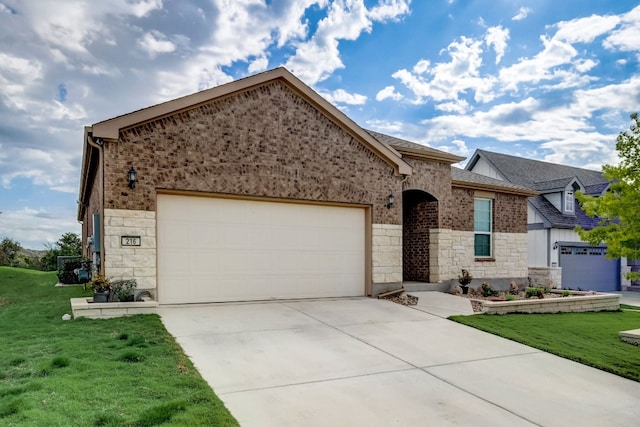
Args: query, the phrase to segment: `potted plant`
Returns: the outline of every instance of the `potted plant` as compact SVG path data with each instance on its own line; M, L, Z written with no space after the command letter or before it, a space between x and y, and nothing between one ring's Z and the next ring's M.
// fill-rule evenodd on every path
M129 302L134 301L134 292L137 284L135 279L130 279L126 280L117 280L112 282L112 294L121 302Z
M473 278L470 274L467 269L462 269L461 271L461 275L458 275L458 280L462 290L463 295L464 294L468 294L469 285L473 279Z
M110 293L112 286L111 281L102 274L98 273L93 275L91 279L87 284L88 287L93 290L93 302L108 302Z

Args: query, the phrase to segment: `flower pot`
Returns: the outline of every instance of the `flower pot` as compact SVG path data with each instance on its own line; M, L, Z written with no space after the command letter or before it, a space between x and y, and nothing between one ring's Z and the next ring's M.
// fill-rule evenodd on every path
M108 302L109 298L109 293L107 292L94 292L93 295L93 302L96 303L104 303Z
M464 294L468 294L469 287L467 286L461 286L462 292Z
M134 300L134 295L128 295L126 296L121 296L123 297L118 296L118 301L121 302L133 302Z

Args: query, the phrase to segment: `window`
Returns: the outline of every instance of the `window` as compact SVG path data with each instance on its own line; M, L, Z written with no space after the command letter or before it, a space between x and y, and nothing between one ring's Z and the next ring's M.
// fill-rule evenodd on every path
M565 212L574 212L574 193L571 191L566 191L565 194L565 206L564 208Z
M492 237L492 199L478 199L480 198L474 200L474 251L475 257L491 257Z

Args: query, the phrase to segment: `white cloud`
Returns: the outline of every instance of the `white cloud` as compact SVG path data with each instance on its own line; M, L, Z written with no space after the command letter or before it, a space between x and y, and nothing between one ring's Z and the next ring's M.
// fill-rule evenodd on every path
M330 102L334 104L362 105L366 103L367 97L363 95L355 93L349 93L342 89L340 89L330 92L322 92L319 94Z
M26 206L22 208L14 210L3 210L0 216L0 238L7 236L16 239L24 248L41 250L45 249L44 243L52 243L58 240L63 233L71 231L79 234L81 231L80 225L75 220L74 212L70 210L62 211L51 211L44 208L34 208Z
M42 64L37 60L20 57L5 53L0 52L0 72L4 75L8 74L21 76L22 77L28 77L31 79L38 79L42 77Z
M389 20L397 21L403 16L410 13L410 6L411 0L381 0L379 4L371 9L368 14L371 19L375 21L382 22Z
M423 74L429 71L430 67L431 64L429 60L421 59L416 63L412 69L413 72L417 74Z
M501 26L496 26L488 29L485 37L485 41L488 47L492 47L496 53L496 58L495 63L498 64L501 60L504 55L507 45L507 41L509 38L509 29L506 29Z
M430 99L437 101L459 101L458 97L469 90L474 91L476 100L485 102L494 98L491 89L494 83L494 78L482 78L479 72L482 62L482 41L462 36L459 41L454 41L447 47L446 51L450 58L450 62L442 62L431 65L427 60L420 60L411 71L404 69L399 70L392 74L392 77L398 80L416 95L415 103L423 103Z
M469 103L465 100L460 100L453 102L449 102L437 104L435 107L437 110L452 113L465 114L470 108Z
M150 58L155 58L158 54L175 52L177 46L171 41L170 41L166 35L153 29L152 31L145 33L137 42L140 48L148 54Z
M285 66L308 84L314 84L325 79L336 70L345 67L340 57L339 40L357 40L362 32L370 32L374 21L383 21L397 19L409 12L410 1L392 0L382 1L370 10L365 7L363 0L346 0L331 3L326 17L319 21L316 31L308 41L297 43L295 54L287 60Z
M23 15L40 39L51 47L56 47L62 50L80 54L89 55L88 47L98 41L110 43L114 43L112 31L109 26L104 25L104 19L108 16L132 16L138 18L142 18L154 11L162 8L162 0L141 0L137 1L117 0L106 2L62 2L54 0L41 0L37 2L22 2L17 10L19 14Z
M548 38L542 35L541 39L544 45L544 49L532 58L525 58L510 67L502 68L499 73L499 80L505 89L516 91L521 83L531 84L550 79L554 77L552 70L556 67L570 63L578 53L574 47L570 44L553 38Z
M268 66L268 59L265 54L260 56L255 59L256 60L251 61L248 67L248 72L251 73L261 72L266 70Z
M640 46L638 44L638 40L640 40L640 6L637 6L629 12L621 16L621 27L613 31L606 39L603 44L607 49L614 49L616 48L622 51L636 51L640 50Z
M402 94L398 93L393 85L390 85L379 91L376 95L376 100L378 101L382 101L386 99L390 98L395 101L401 100L403 98Z
M609 32L618 25L620 18L617 16L605 16L594 15L584 18L579 18L568 21L561 21L553 26L559 28L554 36L555 39L564 41L570 43L590 43L598 37Z
M455 139L450 143L453 145L458 148L457 149L458 153L462 155L466 155L469 154L469 149L466 144L465 141L459 139Z
M522 20L527 18L528 16L532 11L530 8L525 7L521 7L516 15L512 17L512 20L517 21Z

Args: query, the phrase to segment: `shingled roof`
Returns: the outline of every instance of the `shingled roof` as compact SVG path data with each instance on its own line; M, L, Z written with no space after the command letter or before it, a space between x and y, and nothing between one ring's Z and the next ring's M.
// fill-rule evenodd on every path
M365 129L365 131L377 140L392 147L405 155L422 157L440 161L447 162L451 164L459 162L466 158L455 155L420 144L396 137Z
M539 190L555 188L563 182L569 183L572 178L576 177L587 190L592 186L598 185L601 193L602 188L606 188L608 181L603 177L602 172L530 159L482 150L478 149L465 169L470 170L479 157L483 157L499 171L506 181L524 186L531 189Z
M576 178L582 186L586 194L598 196L608 187L609 183L603 176L603 172L529 159L477 149L466 168L471 170L480 157L488 161L502 176L506 181L545 193L563 190ZM530 203L547 221L546 225L554 228L571 229L578 225L586 229L590 229L598 225L599 219L587 217L576 199L574 210L575 215L565 214L559 211L543 194L528 198Z
M480 174L455 167L451 167L452 185L457 186L472 187L488 189L498 189L502 191L507 190L512 193L532 196L538 193L523 186L491 178Z

